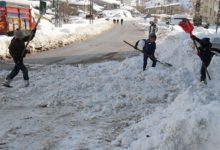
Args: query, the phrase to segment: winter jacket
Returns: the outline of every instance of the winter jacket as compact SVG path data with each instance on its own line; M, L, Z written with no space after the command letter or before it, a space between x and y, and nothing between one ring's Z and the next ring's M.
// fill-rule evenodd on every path
M210 60L210 58L212 58L214 54L212 51L211 53L212 49L212 45L209 40L209 38L206 38L200 39L194 36L193 39L199 43L200 45L200 47L198 47L199 51L198 50L198 54L203 61Z
M149 34L154 33L156 33L158 30L157 26L155 24L151 24L153 25L150 25L149 32Z
M24 37L23 39L16 39L14 38L12 39L10 44L8 48L9 48L9 52L10 54L13 58L15 62L19 61L25 56L22 56L23 51L27 51L25 49L25 42L29 41L27 40L32 40L34 37L36 32L36 28L35 30L31 31L33 33L29 35Z
M148 38L148 40L144 39L143 38L144 43L145 41L143 49L144 54L151 55L155 53L156 47L156 43L155 42L151 43L149 40ZM140 40L138 42L137 40L135 47L137 47Z

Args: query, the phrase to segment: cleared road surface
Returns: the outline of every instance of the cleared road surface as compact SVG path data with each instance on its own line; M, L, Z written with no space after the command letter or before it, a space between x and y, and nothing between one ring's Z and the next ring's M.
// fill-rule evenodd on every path
M53 50L36 53L29 55L25 58L25 63L32 64L74 64L78 64L93 63L111 60L122 60L127 57L131 57L140 54L137 52L123 42L124 39L134 44L138 39L145 38L143 30L139 28L135 25L135 21L128 21L123 23L125 25L116 24L109 30L97 36L91 38L84 41L79 41L69 45L65 47L59 48ZM0 65L2 69L8 69L12 67L13 63L9 63L12 61L8 61L8 63L4 64L1 63Z

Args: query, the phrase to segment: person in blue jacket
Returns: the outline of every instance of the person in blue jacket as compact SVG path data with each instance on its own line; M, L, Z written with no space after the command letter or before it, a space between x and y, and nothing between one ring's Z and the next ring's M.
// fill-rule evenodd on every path
M152 62L152 67L156 67L157 59L156 59L154 54L156 49L156 42L155 44L156 38L157 38L155 33L151 33L149 36L149 39L145 40L147 39L138 40L135 45L136 50L139 44L139 42L144 43L143 46L143 71L145 71L147 64L148 57L152 60L153 64Z

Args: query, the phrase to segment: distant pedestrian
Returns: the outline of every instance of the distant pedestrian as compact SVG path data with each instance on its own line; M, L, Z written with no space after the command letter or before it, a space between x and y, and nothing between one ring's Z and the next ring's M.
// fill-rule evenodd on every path
M152 33L156 34L158 30L158 29L157 25L153 22L151 20L149 30L149 35Z
M153 64L152 62L152 67L156 67L157 59L156 59L154 54L156 49L156 42L155 42L157 37L156 37L155 33L151 33L149 37L149 39L145 40L147 39L144 39L137 41L135 45L135 49L137 49L137 48L140 43L144 43L140 45L144 46L143 47L143 54L144 52L143 59L143 71L145 71L147 64L148 57L152 60Z
M24 58L27 52L25 48L25 42L32 40L34 38L36 31L36 27L35 29L31 31L28 35L25 35L25 33L19 29L18 29L14 32L14 36L9 46L9 52L12 57L15 64L14 68L11 72L6 78L5 82L3 84L4 86L9 87L11 82L14 78L19 72L21 70L23 74L23 78L25 83L25 87L29 86L29 81L28 70L24 64L23 62L23 58Z
M117 19L117 25L119 23L119 19Z
M121 25L123 25L123 19L121 19Z
M115 24L116 23L116 19L113 19L113 23Z

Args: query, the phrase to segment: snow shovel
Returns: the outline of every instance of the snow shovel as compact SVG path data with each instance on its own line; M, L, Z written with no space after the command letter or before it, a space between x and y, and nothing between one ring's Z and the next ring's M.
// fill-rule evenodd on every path
M155 60L161 64L162 64L168 67L172 67L172 64L166 63L167 62L162 62L155 58L151 58L153 57L149 55L146 55L149 57L154 60ZM135 48L135 46L124 40L123 42L134 48ZM136 50L141 52L144 53L143 51L137 48Z
M188 19L183 19L179 24L179 26L187 33L191 35L189 36L194 35L192 33L194 29L194 26L190 23ZM202 63L202 64L204 67L208 76L209 80L211 80L211 78L206 66L202 60L201 59ZM193 42L198 52L200 51L198 48L198 47L195 40L193 40Z

